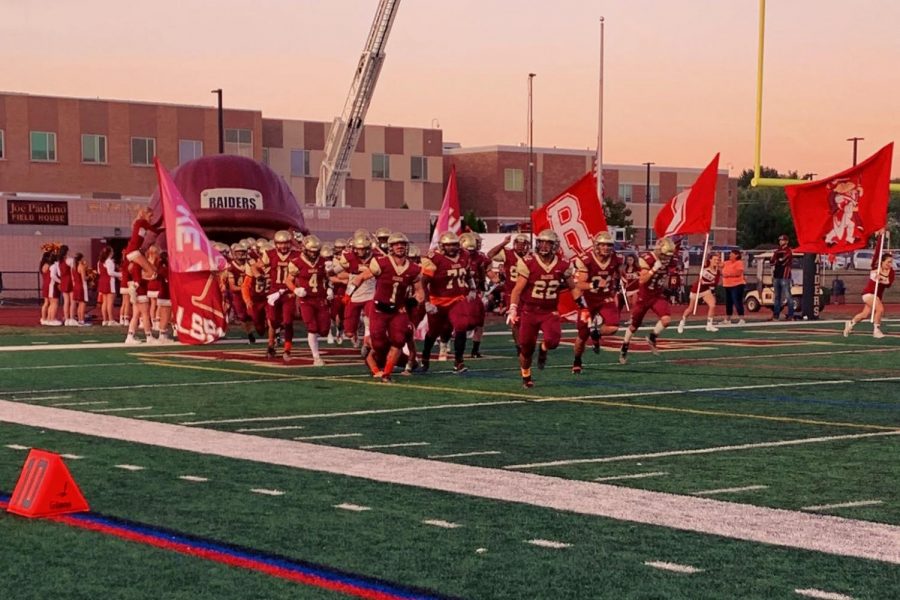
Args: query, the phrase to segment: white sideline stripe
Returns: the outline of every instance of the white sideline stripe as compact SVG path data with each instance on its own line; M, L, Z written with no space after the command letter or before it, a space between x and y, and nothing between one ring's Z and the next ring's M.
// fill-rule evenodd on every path
M141 362L132 361L132 362L97 363L87 364L72 364L50 365L23 366L11 367L0 367L0 371L14 370L18 371L54 369L81 368L90 367L90 368L113 366L136 366L146 364Z
M123 407L113 408L93 409L89 412L98 413L126 412L150 410L154 407L150 406L145 406L143 407Z
M34 350L39 350L43 351L52 350L77 350L84 349L83 343L71 344L55 344L45 347L37 348L33 346L39 345L44 346L49 344L49 342L31 342L32 345L8 346L4 346L0 347L0 352L10 352ZM123 342L107 342L92 344L91 349L127 348L132 349L145 346L143 343L139 345L126 344Z
M346 433L342 434L336 434L320 435L299 437L293 438L298 441L311 440L336 439L340 438L360 437L364 434L361 433Z
M594 481L599 482L622 480L638 479L661 476L665 476L669 472L644 472L646 473L641 473L626 475L615 476L595 478Z
M274 431L287 430L294 430L303 429L305 426L277 426L279 427L256 428L244 428L238 429L235 431L239 433L258 432Z
M510 401L497 401L477 403L462 403L426 406L389 409L374 409L328 413L306 414L247 418L183 422L179 425L202 425L277 421L303 419L332 418L350 416L354 416L435 410L443 409L464 408L517 404L524 404L526 401L516 400Z
M498 455L503 453L500 451L477 451L473 452L457 453L452 454L434 455L430 455L426 458L432 459L445 458L468 457L473 456L494 455Z
M280 490L274 489L253 488L249 490L253 493L272 496L281 496L285 495L285 492Z
M140 471L145 469L145 467L141 466L126 464L119 464L117 465L113 465L117 468L130 471Z
M99 340L91 339L87 339L89 340L82 340L81 343L84 344L90 343L91 344L95 343L99 343Z
M71 395L64 395L62 396L47 396L24 398L12 398L9 400L16 401L26 401L49 400L54 400L71 398Z
M384 444L378 445L372 445L360 446L360 449L368 450L371 449L398 448L405 447L412 447L427 446L431 444L427 442L407 442L405 443Z
M642 564L655 568L679 573L692 574L702 572L705 570L696 567L661 561L646 561Z
M864 501L857 501L833 504L817 505L802 507L801 510L814 511L823 511L838 508L851 508L858 507L880 505L884 502L880 500L866 500Z
M184 413L179 413L157 414L139 415L135 415L134 418L142 419L159 418L165 418L178 417L191 416L197 414L194 412L186 412Z
M212 430L38 405L0 401L0 422L47 429L195 453L207 457L220 457L318 472L497 501L517 503L576 514L590 515L777 546L880 561L900 565L900 526L803 511L779 509L597 483L383 453Z
M50 343L46 341L34 341L30 343L33 345L47 345ZM23 350L28 348L30 347L23 347Z
M72 460L76 460L83 459L84 457L80 455L72 454L61 454L60 456L64 458Z
M526 543L541 547L556 549L562 549L566 548L571 547L571 544L567 543L549 540L537 539L533 539L529 540L526 540Z
M592 463L600 463L690 455L708 454L722 452L819 443L842 440L867 438L872 437L900 435L900 430L892 431L817 437L778 441L713 447L696 449L667 451L652 453L624 455L608 457L561 460L538 463L521 464L504 466L503 469L524 469Z
M182 475L178 478L185 481L194 482L206 482L210 479L203 477L199 476L187 475Z
M703 490L694 492L690 492L694 495L702 496L703 495L710 495L732 493L738 493L740 492L767 489L768 485L749 485L749 486Z
M453 529L462 527L462 525L460 524L438 519L427 519L422 521L423 524L429 525L441 528L449 529Z
M31 448L32 447L16 444L8 444L4 447L14 450L30 450Z
M141 384L74 388L52 389L47 389L28 391L0 391L2 395L34 394L39 393L84 392L99 391L110 391L144 389L153 389L179 387L188 387L258 383L274 383L298 381L308 379L307 375L292 377L270 378L223 380L192 382Z
M838 593L824 591L810 588L811 589L795 589L794 592L799 595L817 599L820 600L854 600L854 598L850 596Z
M356 512L368 511L372 509L367 506L360 505L349 503L342 503L340 504L334 505L334 508Z
M84 401L80 402L57 403L50 405L56 407L79 406L83 406L103 404L108 404L108 401Z

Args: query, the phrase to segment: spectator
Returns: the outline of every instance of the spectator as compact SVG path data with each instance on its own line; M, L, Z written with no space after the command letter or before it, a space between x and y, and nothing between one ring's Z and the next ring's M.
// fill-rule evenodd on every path
M53 326L60 326L64 323L58 319L60 290L60 259L58 253L53 253L50 258L50 262L49 274L50 278L49 291L48 317L44 325Z
M85 322L85 310L88 297L88 268L83 253L75 253L73 260L72 273L73 288L72 291L72 314L78 326L89 326Z
M771 320L778 320L783 302L787 302L787 309L786 320L794 320L794 308L793 304L791 267L793 257L787 235L783 234L778 237L779 247L774 251L770 261L773 266L773 278L774 294L773 315Z
M51 298L50 290L51 286L50 267L54 261L55 257L52 251L48 250L43 252L40 263L39 270L41 281L41 293L42 303L40 325L47 325L47 321L52 320L56 315L50 315L49 310Z
M731 324L731 319L735 309L739 317L738 325L745 325L743 301L746 281L744 275L744 265L740 250L734 249L730 251L729 259L723 265L722 278L726 303L726 317L723 324Z
M59 284L59 288L63 301L63 324L66 326L77 326L77 322L74 317L73 288L73 280L72 275L74 260L68 254L69 249L67 245L61 245L59 252L59 259L57 265Z

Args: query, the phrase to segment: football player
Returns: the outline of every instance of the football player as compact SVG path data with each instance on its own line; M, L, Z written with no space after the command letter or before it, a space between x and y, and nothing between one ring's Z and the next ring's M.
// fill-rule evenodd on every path
M454 343L454 373L462 373L468 370L463 361L466 343L466 336L469 320L466 298L476 298L476 291L468 269L466 257L460 252L460 241L457 235L451 232L443 232L439 238L440 252L432 251L422 259L423 276L426 289L426 312L428 316L428 330L423 344L422 361L422 369L427 371L429 367L431 351L436 341L443 336L452 335Z
M232 307L236 319L241 323L248 340L252 345L256 341L248 308L242 293L244 279L248 273L248 246L243 242L238 242L231 245L232 259L229 263L227 270L227 286L231 293Z
M288 231L282 230L275 233L274 248L262 251L259 261L262 268L267 272L269 280L269 291L266 310L268 325L268 337L267 356L274 359L276 355L275 345L276 331L280 326L284 336L284 348L283 361L290 362L293 338L293 323L295 308L295 302L293 296L288 295L288 280L296 274L297 268L294 263L296 255L292 249L293 237Z
M462 248L468 255L469 269L475 285L476 297L468 301L469 315L470 321L469 326L473 331L473 343L470 358L481 358L480 346L483 335L486 313L486 299L484 295L487 283L487 274L492 262L481 250L482 239L476 232L466 232L459 237Z
M519 259L527 257L531 251L529 236L523 233L517 233L514 238L508 235L504 237L503 241L488 252L487 257L502 264L502 279L503 283L502 300L503 306L509 307L511 294L516 283L517 275L517 267ZM518 353L520 349L518 337L518 321L514 321L510 324L514 342ZM513 243L512 249L506 248L511 239Z
M330 323L330 310L327 303L334 298L325 267L325 262L321 257L322 243L316 235L307 235L301 240L302 251L293 257L294 272L287 282L288 287L299 300L301 317L306 327L308 344L313 358L313 366L325 366L319 350L319 338L328 334Z
M580 374L582 370L582 358L588 338L594 337L594 353L599 352L601 336L614 334L619 329L619 311L618 300L620 283L619 279L620 259L613 250L613 238L608 232L604 231L594 235L592 249L574 260L578 285L582 289L585 307L579 310L577 325L578 333L574 346L573 374ZM595 320L599 320L599 327L594 328ZM593 331L598 335L592 336Z
M620 364L626 364L630 341L642 323L647 312L652 310L659 318L653 329L646 338L652 354L658 355L657 338L669 324L671 311L666 295L670 278L669 267L675 252L675 244L670 238L664 237L657 240L653 251L641 254L638 262L640 270L638 293L631 311L631 321L625 333L619 359Z
M531 366L539 332L544 333L538 356L538 368L543 369L546 363L548 351L558 347L561 337L560 317L557 306L559 291L565 287L570 288L576 301L580 300L581 292L573 278L574 270L567 259L558 256L559 238L554 231L546 229L537 236L537 245L535 253L518 260L516 285L512 290L507 322L511 324L519 322L519 357L523 386L529 388L534 386L531 370Z
M370 327L375 365L383 365L383 369L374 371L375 376L381 376L382 383L390 383L393 369L400 359L411 328L409 312L415 309L424 299L421 277L422 267L408 259L409 240L403 233L395 232L388 237L388 255L373 257L365 270L352 279L347 288L349 294L362 282L375 278L375 288ZM409 297L409 288L414 287L414 297Z
M376 254L386 256L389 251L389 243L388 241L391 234L391 230L385 227L381 227L376 229L374 236L376 246L374 250Z
M369 328L367 308L371 301L374 294L374 281L361 284L350 294L345 294L344 299L345 304L344 313L344 334L351 339L354 348L359 348L358 331L361 319L364 325L363 351L365 354L369 332ZM372 242L366 230L357 230L351 242L351 249L346 252L334 262L333 269L343 282L348 283L350 278L361 273L372 257Z

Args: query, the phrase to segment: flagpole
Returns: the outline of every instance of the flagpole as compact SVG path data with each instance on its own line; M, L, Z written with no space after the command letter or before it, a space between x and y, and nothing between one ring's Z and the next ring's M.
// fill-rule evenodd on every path
M599 78L598 123L597 153L596 158L596 176L597 194L602 210L603 206L603 162L602 158L603 142L603 126L604 66L604 17L600 17L600 55Z
M695 296L694 305L692 315L696 315L698 307L700 293L699 295L700 284L702 281L703 268L704 270L708 254L709 242L709 232L706 235L704 246L704 251L700 267L698 278L698 292Z
M879 247L878 258L876 265L876 274L874 290L874 295L871 314L870 317L870 323L874 323L876 302L879 300L877 295L881 272L881 266L884 248L884 245L887 234L887 230L882 233Z

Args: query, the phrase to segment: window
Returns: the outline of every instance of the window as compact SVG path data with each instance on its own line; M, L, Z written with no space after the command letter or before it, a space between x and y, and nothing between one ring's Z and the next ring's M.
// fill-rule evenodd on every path
M82 134L82 162L86 163L107 164L107 137L103 135L91 134Z
M268 166L270 163L270 148L266 147L262 147L262 163Z
M298 177L305 177L310 174L309 157L309 153L307 150L297 149L291 149L291 176Z
M390 179L390 156L385 154L372 154L372 177L378 179Z
M148 166L152 165L154 157L156 153L155 146L156 142L155 138L147 138L133 137L131 140L131 164L138 166Z
M5 157L5 142L4 131L0 129L0 160L4 159Z
M524 173L522 169L504 169L504 191L515 191L517 192L524 191Z
M203 156L203 143L201 140L179 139L179 165L189 161Z
M427 162L427 158L423 156L411 156L411 180L418 181L424 181L428 179Z
M633 189L631 184L619 184L619 200L623 202L631 202L632 200Z
M659 202L660 198L660 191L658 185L650 185L650 198L651 202Z
M52 132L42 132L30 131L31 157L31 161L57 161L56 150L56 133Z
M253 158L252 129L225 129L225 153L232 154Z

